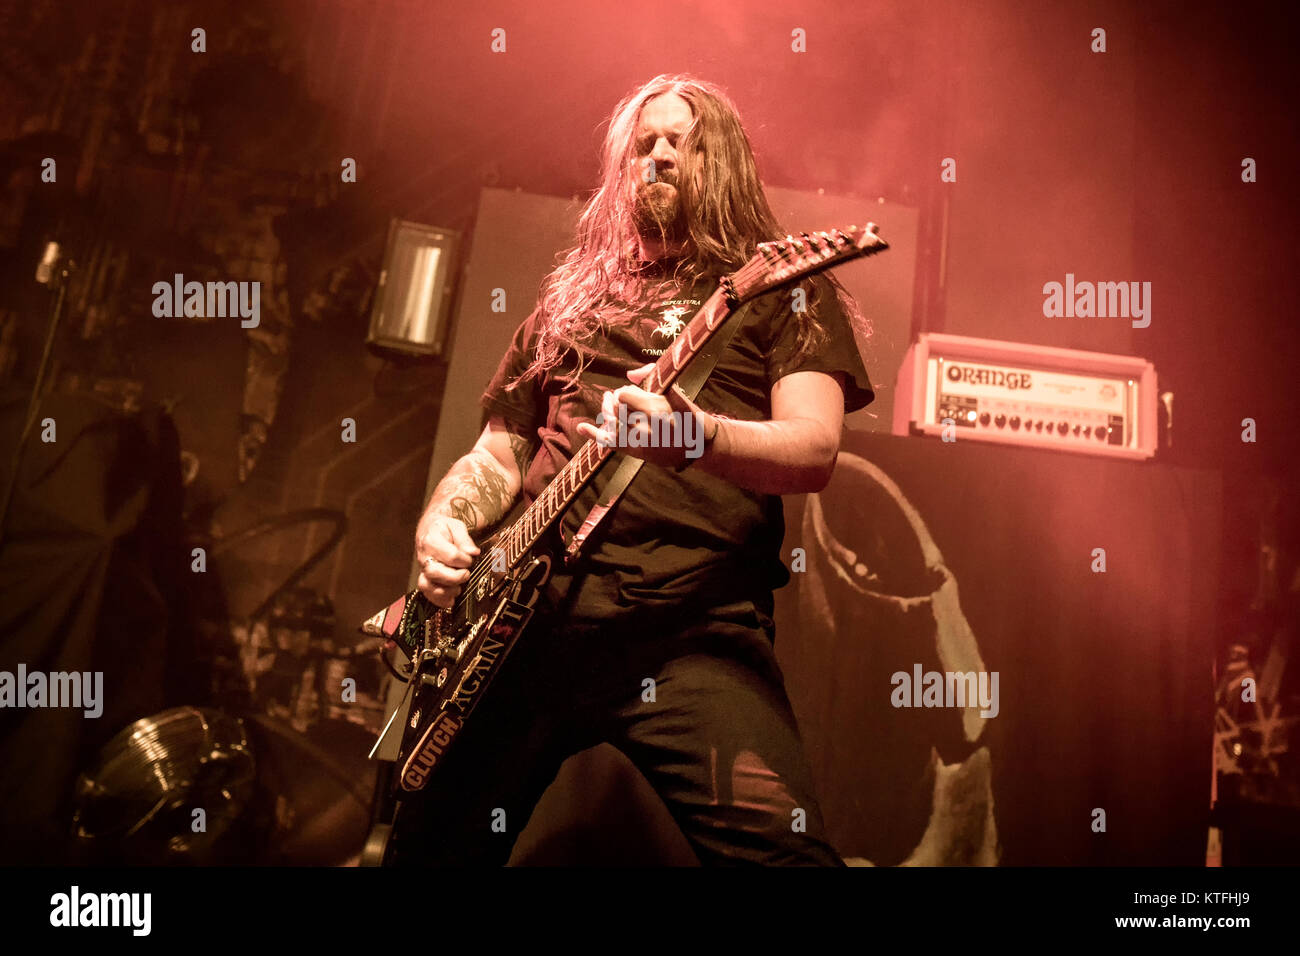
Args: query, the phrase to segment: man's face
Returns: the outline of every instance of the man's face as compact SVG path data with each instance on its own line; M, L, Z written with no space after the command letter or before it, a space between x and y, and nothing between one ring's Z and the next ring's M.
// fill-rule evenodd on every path
M694 118L688 102L676 94L667 93L656 97L647 102L642 109L636 138L634 171L638 178L636 209L636 225L643 236L677 242L687 237L687 228L678 190L680 170L678 147Z

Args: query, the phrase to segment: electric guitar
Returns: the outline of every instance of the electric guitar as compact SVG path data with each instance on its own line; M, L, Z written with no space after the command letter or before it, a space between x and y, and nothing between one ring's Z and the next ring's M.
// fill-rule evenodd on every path
M391 733L401 732L398 785L405 792L423 789L469 719L531 617L532 608L551 573L554 549L542 540L615 450L592 440L582 446L517 520L486 541L451 609L440 609L415 589L362 623L362 632L386 638L385 659L396 675L407 682L406 698L394 712L374 749ZM730 314L749 300L813 274L889 248L872 223L760 244L755 255L741 268L724 279L657 362L640 388L662 395ZM390 661L394 649L405 658L399 670ZM410 706L403 724L394 725L409 700Z

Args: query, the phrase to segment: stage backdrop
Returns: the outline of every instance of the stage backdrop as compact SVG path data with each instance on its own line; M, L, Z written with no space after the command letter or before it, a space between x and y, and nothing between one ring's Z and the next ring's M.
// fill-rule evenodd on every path
M22 665L31 673L100 673L99 714L75 707L3 708L0 717L0 865L55 865L71 861L76 850L69 833L75 779L100 747L125 725L168 706L191 702L201 688L194 664L196 649L186 601L187 553L182 546L179 440L171 417L155 405L130 414L93 395L57 393L44 397L36 421L54 420L53 441L43 441L39 423L24 448L0 554L0 670L13 676ZM21 388L0 389L0 447L6 469L23 428L29 398Z
M956 441L859 433L846 435L832 483L820 494L787 499L786 562L802 551L805 570L778 594L777 649L814 770L831 839L843 855L881 864L1204 864L1207 831L1212 725L1212 641L1219 512L1219 477L1209 472ZM984 673L989 707L901 706L899 672L912 677L918 664L922 673Z

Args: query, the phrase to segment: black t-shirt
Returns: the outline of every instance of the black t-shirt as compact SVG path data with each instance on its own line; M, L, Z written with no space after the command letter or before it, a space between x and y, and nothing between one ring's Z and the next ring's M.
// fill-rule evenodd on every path
M788 582L789 574L780 557L785 522L779 496L750 491L693 467L679 473L646 463L584 549L582 559L569 571L558 564L547 598L573 621L645 620L656 613L749 600L766 613L771 613L772 591ZM703 281L660 297L614 321L604 333L583 346L589 361L576 388L559 380L578 366L572 350L540 381L534 376L509 392L505 387L530 365L542 317L537 309L522 323L481 400L484 409L538 433L540 447L523 480L524 501L531 502L587 439L575 430L579 421L594 421L605 390L629 384L626 371L656 361L717 285L715 281ZM874 398L852 330L828 280L818 275L802 285L819 287L814 312L827 333L823 346L795 362L797 323L790 290L770 293L755 300L695 401L704 410L743 420L769 420L771 387L779 378L796 371L843 372L846 412L863 407ZM616 453L561 519L564 541L571 539L623 457Z

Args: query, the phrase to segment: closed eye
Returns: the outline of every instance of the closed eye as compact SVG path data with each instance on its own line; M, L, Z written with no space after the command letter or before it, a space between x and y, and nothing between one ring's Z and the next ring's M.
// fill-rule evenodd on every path
M635 145L637 150L640 155L648 155L653 149L657 141L658 137L650 134L646 134L637 139ZM674 132L665 134L671 147L675 150L683 133Z

